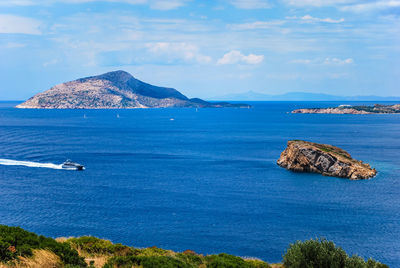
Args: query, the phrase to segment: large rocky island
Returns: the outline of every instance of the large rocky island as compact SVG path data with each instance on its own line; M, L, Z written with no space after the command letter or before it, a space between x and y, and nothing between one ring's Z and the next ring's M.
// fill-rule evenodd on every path
M124 71L115 71L100 75L83 78L57 85L46 91L38 94L34 96L25 102L16 106L18 108L51 109L110 109L133 108L155 108L178 107L212 108L229 107L244 107L248 109L249 105L243 104L233 104L225 102L212 103L196 98L189 98L172 88L160 87L148 84L135 78L130 74Z
M313 108L297 109L292 111L292 113L325 114L391 114L400 113L400 104L390 105L386 105L376 104L372 106L361 106L341 105L337 107L325 108Z
M288 141L287 148L282 153L277 162L278 165L292 171L299 172L310 172L319 173L326 176L331 176L345 178L352 180L368 179L375 176L377 172L375 169L371 168L369 164L353 159L349 153L337 147L329 145L310 142L299 140Z

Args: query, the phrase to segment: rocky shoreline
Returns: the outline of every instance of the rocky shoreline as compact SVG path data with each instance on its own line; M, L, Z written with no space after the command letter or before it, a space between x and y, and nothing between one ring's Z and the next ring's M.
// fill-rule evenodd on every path
M313 114L371 114L370 112L355 110L357 109L348 108L344 109L336 108L313 108L309 109L298 109L291 112L294 113Z
M377 175L377 171L368 164L358 160L353 159L349 153L344 150L334 146L298 140L293 140L287 142L287 148L282 153L276 164L282 167L295 172L306 172L319 173L325 176L330 176L343 178L347 178L351 180L369 179Z
M292 113L318 114L395 114L400 113L400 104L390 105L384 105L376 104L373 106L360 106L340 105L339 107L325 108L311 108L297 109L292 111Z

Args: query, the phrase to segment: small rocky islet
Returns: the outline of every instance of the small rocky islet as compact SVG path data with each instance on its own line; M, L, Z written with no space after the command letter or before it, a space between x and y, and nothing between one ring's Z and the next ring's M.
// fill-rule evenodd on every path
M369 179L377 175L377 171L368 164L352 158L349 153L342 149L331 145L321 144L299 140L292 140L287 142L287 148L282 153L276 164L282 167L295 172L306 172L319 173L323 175L343 178L347 178L351 180Z
M341 105L337 107L323 108L306 108L293 110L292 113L315 114L400 114L400 104L388 105L376 104L372 106L364 106L366 105L359 106L345 105Z

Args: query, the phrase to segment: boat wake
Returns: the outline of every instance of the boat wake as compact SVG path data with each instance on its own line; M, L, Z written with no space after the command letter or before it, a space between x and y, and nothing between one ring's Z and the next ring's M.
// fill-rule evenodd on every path
M14 166L18 166L35 167L42 168L59 169L63 169L62 166L62 164L56 165L58 164L48 163L42 163L26 161L21 161L6 159L0 159L0 165Z

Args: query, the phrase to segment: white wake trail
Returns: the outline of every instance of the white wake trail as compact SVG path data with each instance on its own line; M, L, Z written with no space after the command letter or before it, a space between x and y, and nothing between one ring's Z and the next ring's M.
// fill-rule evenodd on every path
M48 163L42 163L26 161L21 161L6 159L0 159L0 165L17 166L35 167L42 168L61 169L62 169L62 164L56 165L58 164Z

